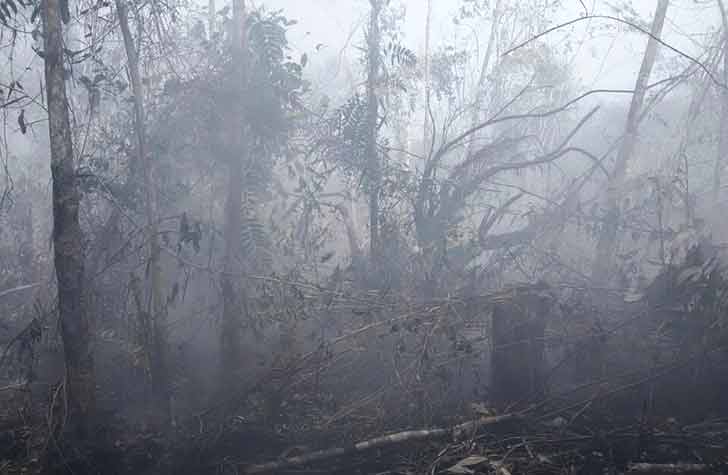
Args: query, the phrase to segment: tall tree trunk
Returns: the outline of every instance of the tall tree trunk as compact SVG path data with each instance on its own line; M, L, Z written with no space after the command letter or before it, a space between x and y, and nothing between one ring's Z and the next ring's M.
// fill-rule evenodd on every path
M381 36L379 19L382 8L382 0L370 0L371 8L368 36L368 51L367 55L368 65L368 74L366 86L367 94L367 142L368 174L370 190L369 195L370 241L370 259L375 266L379 264L380 251L380 201L381 165L378 154L377 145L379 111L378 110L378 100L376 88L379 80L381 47Z
M233 24L234 78L231 84L236 84L238 88L236 114L238 120L233 121L231 133L233 145L230 149L229 181L225 206L225 260L222 279L223 312L221 328L221 389L225 389L235 378L241 363L241 317L244 311L244 302L238 286L240 271L240 251L242 239L242 223L241 218L242 206L243 158L247 153L245 139L246 129L242 107L242 102L247 86L247 57L246 6L244 0L233 0Z
M216 8L216 0L208 0L208 40L212 41L215 33L216 15L217 15Z
M604 285L608 283L613 265L613 259L618 240L618 230L620 218L620 195L626 175L627 166L633 154L637 141L639 116L642 108L650 75L655 61L658 45L656 39L661 35L667 12L669 0L658 0L658 4L651 28L651 32L636 83L627 119L625 133L617 157L614 170L609 180L606 204L607 211L604 225L597 246L597 253L592 274L592 278L597 285Z
M720 103L719 136L717 154L715 159L712 196L713 202L717 204L720 198L721 176L724 161L723 160L728 153L728 88L724 87L719 87ZM726 8L723 0L718 0L721 15L723 31L723 83L726 84L728 80L728 18L726 15Z
M431 103L431 84L430 43L431 27L432 5L432 0L427 0L427 4L425 28L424 72L425 94L425 114L423 130L423 155L427 156L431 153L430 146L430 130L431 126L430 121Z
M497 0L493 8L491 28L484 58L483 59L481 70L475 94L475 99L471 116L471 128L475 128L480 123L481 117L481 109L486 88L489 68L491 58L495 49L495 44L497 40L497 32L500 25L500 19L502 10L501 6L502 0ZM473 149L476 145L475 139L469 141L467 156L471 156Z
M147 348L151 353L151 369L153 396L155 400L156 411L162 425L168 425L171 419L170 391L167 356L166 311L162 296L162 273L160 259L160 249L157 220L157 198L154 180L154 166L146 151L146 133L142 83L139 70L139 59L129 27L127 10L124 0L115 0L131 78L132 92L134 97L135 133L137 140L137 156L136 161L144 167L145 209L147 216L147 237L149 249L149 257L150 281L148 287L150 305L149 314L152 318L152 348Z
M46 0L41 3L44 32L45 76L49 127L52 180L54 261L57 281L59 314L66 369L66 406L69 433L78 440L87 439L91 433L95 403L95 381L90 324L84 300L84 267L83 236L79 220L80 193L77 186L64 71L63 27L59 0Z

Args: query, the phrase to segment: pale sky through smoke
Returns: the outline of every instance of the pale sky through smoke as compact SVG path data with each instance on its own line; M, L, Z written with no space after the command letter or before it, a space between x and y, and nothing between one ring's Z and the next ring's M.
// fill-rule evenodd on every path
M369 0L266 0L262 3L271 8L283 8L289 17L297 19L300 23L291 32L292 44L302 50L313 50L316 44L323 43L339 52L354 28L358 27L349 46L349 55L352 56L352 47L361 44L363 28L369 6ZM615 39L607 34L595 39L584 37L590 25L585 21L562 31L570 34L575 44L586 39L573 58L567 58L573 65L574 74L586 88L629 88L633 86L647 39L644 35L622 33ZM671 2L663 40L691 55L705 48L699 44L708 42L706 35L718 26L718 9L715 1L675 0ZM456 32L452 20L461 2L457 0L433 0L432 47L452 41ZM423 49L426 8L425 0L391 0L405 5L407 13L404 28L406 46L418 52ZM580 0L565 0L561 11L551 21L555 24L576 18L585 11ZM609 5L617 6L625 1L582 0L593 14L614 14ZM658 0L631 0L631 5L644 20L650 21ZM471 33L481 36L480 41L484 43L488 28L487 24ZM554 32L546 38L553 43L561 41L565 35ZM661 57L677 58L676 54L662 50ZM606 24L603 20L593 20L592 25ZM681 68L687 65L687 60L680 60Z

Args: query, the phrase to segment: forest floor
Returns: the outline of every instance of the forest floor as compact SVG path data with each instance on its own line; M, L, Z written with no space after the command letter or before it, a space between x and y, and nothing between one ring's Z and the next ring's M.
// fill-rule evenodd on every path
M237 418L213 427L187 424L165 434L134 430L128 427L105 426L91 446L83 450L51 440L43 427L22 420L22 411L9 415L5 405L0 423L0 474L50 473L119 475L134 474L329 474L413 475L422 474L523 474L728 473L728 418L718 418L684 425L674 418L640 417L635 419L611 414L608 407L592 400L558 410L542 405L514 413L498 415L483 412L475 417L451 417L455 424L436 427L408 427L358 439L352 433L370 432L351 419L333 428L319 428L276 430Z

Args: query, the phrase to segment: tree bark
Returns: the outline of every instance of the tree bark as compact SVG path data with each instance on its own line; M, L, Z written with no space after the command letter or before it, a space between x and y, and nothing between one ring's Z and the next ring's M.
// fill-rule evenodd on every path
M592 273L592 278L597 285L606 285L612 272L614 255L618 240L618 231L621 212L620 207L620 196L628 165L634 151L637 141L639 117L643 104L650 75L654 64L659 43L655 39L661 36L670 0L659 0L651 28L651 32L636 83L627 119L624 137L616 159L615 168L609 180L606 203L606 215L603 228L598 241L596 256Z
M44 28L44 44L46 95L48 112L52 181L54 262L57 281L59 315L66 370L66 380L65 384L68 432L76 441L90 438L95 408L95 381L93 356L91 348L91 329L84 298L84 265L83 236L79 220L80 193L77 185L64 72L63 31L59 0L45 0L42 4L42 17Z
M135 125L135 133L137 140L137 156L136 161L144 167L145 209L147 216L147 237L149 249L149 257L150 281L148 287L150 306L149 313L152 317L152 348L146 348L150 353L153 396L155 401L156 411L163 426L169 425L171 419L170 388L167 355L168 351L167 347L166 310L162 296L162 273L160 259L160 245L158 236L157 213L157 199L154 181L154 166L146 151L146 133L142 83L139 70L139 59L129 27L127 10L124 0L115 0L127 58L134 101Z
M378 262L380 253L380 224L379 220L380 203L381 167L377 149L378 123L379 110L376 89L379 78L381 48L380 15L382 8L382 0L370 0L371 7L370 22L367 41L368 45L367 59L368 63L368 74L366 86L367 94L367 148L369 184L370 253L371 262L376 266Z
M245 151L245 124L243 110L236 108L238 121L233 121L231 133L233 145L229 151L229 180L226 197L224 234L225 238L225 260L222 278L223 311L221 329L221 390L229 389L230 382L235 381L241 362L241 317L244 311L244 302L238 288L240 269L240 250L242 239L242 222L241 218L242 208L243 155ZM233 24L234 78L233 83L238 85L238 104L241 104L247 87L247 57L246 6L244 0L233 0Z

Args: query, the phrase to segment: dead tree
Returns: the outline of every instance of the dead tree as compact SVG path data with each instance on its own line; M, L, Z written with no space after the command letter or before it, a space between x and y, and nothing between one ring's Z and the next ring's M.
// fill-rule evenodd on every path
M613 264L613 257L617 245L620 216L620 195L626 176L627 168L636 147L639 121L647 89L649 79L656 57L658 44L665 20L670 0L659 0L646 49L636 83L628 114L625 132L616 160L615 168L609 179L606 201L606 216L603 229L599 238L592 276L596 283L600 285L607 283Z
M544 286L524 287L507 290L494 304L492 315L491 388L492 402L499 408L505 408L515 403L536 400L545 394L545 353L544 337L547 317L551 301Z
M66 376L65 382L67 429L74 438L82 440L89 437L95 408L95 381L93 357L90 343L91 337L90 323L84 299L84 264L83 235L79 220L80 192L77 184L65 81L62 11L60 0L47 0L41 3L44 38L45 85L49 125L52 182L54 262L58 289L58 304L61 333L64 349Z

